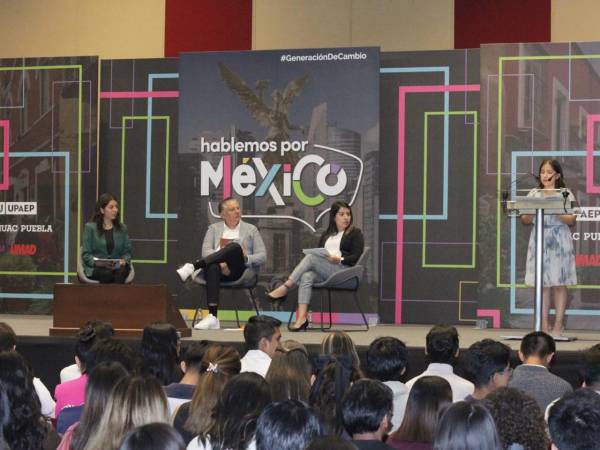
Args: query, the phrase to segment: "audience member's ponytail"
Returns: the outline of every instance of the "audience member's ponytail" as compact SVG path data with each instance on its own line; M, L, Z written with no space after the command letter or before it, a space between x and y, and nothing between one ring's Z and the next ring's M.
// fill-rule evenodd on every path
M207 349L202 361L200 369L201 375L193 395L189 411L189 416L184 425L185 429L197 435L205 435L211 428L214 424L215 420L213 413L226 383L233 376L239 373L241 369L240 356L238 352L232 346L214 345Z

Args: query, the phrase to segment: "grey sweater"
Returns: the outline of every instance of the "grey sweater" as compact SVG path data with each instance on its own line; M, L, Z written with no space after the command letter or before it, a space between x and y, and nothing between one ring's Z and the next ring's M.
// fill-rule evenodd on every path
M516 367L509 383L509 387L520 389L536 400L542 411L545 411L547 405L556 399L573 390L570 384L563 379L549 372L547 368L539 365L524 364Z

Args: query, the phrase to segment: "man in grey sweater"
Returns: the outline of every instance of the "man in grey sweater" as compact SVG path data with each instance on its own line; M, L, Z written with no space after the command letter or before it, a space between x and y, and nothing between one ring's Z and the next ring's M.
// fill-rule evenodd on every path
M235 198L227 197L219 203L218 210L223 220L210 225L204 237L202 248L202 257L194 263L187 263L178 269L177 273L184 282L201 269L206 282L207 301L209 314L194 326L198 329L220 329L220 323L216 316L219 304L219 296L220 282L226 282L235 281L241 278L247 267L256 270L266 262L266 251L264 243L258 229L253 225L241 220L242 214L239 202Z
M543 332L531 332L523 338L519 352L519 357L522 363L514 371L509 386L523 391L536 400L542 411L553 401L572 391L571 385L563 379L549 372L548 367L556 352L555 342L551 336Z

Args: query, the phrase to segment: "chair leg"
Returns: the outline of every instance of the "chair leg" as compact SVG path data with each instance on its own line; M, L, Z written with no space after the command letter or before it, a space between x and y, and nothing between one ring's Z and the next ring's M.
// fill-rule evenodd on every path
M366 329L362 331L367 331L369 330L369 326L368 322L360 305L360 303L358 299L358 290L354 290L353 293L353 298L356 305L361 315L366 328Z
M329 322L327 327L324 326L325 310L323 295L323 291L322 289L320 295L321 311L321 331L324 332L331 330L332 326L332 321L331 298L331 293L329 289L327 289L328 301L328 306L329 306L328 310Z
M332 304L331 297L332 293L330 289L327 290L328 298L328 308L329 320L329 324L328 329L331 329L333 320L332 319Z
M202 308L196 308L194 316L192 322L191 327L193 328L195 326L199 311Z
M238 311L237 307L235 308L235 312L237 327L240 328L241 328L241 324L240 323Z
M192 322L191 327L194 328L194 327L196 324L196 323L199 313L201 310L202 299L200 295L200 297L198 307L196 308L194 316ZM200 292L202 292L204 290L200 288ZM205 294L206 292L206 290L204 289Z
M260 315L259 307L258 306L255 295L254 294L254 289L252 288L248 288L248 293L257 316Z

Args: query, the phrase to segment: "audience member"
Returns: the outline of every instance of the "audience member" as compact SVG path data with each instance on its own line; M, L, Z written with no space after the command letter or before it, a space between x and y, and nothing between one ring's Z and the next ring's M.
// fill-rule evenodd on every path
M144 328L140 347L141 365L141 373L144 375L150 375L156 377L163 386L178 382L182 378L182 373L179 364L180 342L179 334L174 326L168 323L156 322L149 325Z
M167 424L161 423L151 423L145 425L139 426L131 430L124 438L119 450L185 450L186 447L180 435L174 428Z
M286 339L288 340L281 340L279 346L279 350L288 351L294 350L297 349L302 349L308 356L308 352L305 346L301 343L295 340L291 339Z
M0 383L0 450L10 450L10 449L4 437L4 428L9 424L10 420L10 405L7 393L6 387Z
M582 360L580 368L580 373L582 381L582 386L593 390L600 393L600 344L597 344L582 352Z
M463 360L467 378L475 385L474 393L470 396L466 396L465 400L481 400L498 388L507 386L512 372L510 365L510 348L503 343L489 339L485 339L472 344L468 349Z
M88 373L97 365L103 362L118 362L123 365L128 372L133 374L137 367L137 357L134 351L128 346L117 340L111 339L102 339L96 341L85 357L85 365L82 365L83 375L79 378L57 385L55 389L56 407L56 417L59 417L62 409L68 406L79 406L84 404L85 398L85 389L88 378Z
M10 414L7 422L3 428L4 438L10 450L55 449L59 442L59 437L41 413L39 400L35 392L33 384L33 377L27 364L21 355L13 351L0 352L0 385L4 386L8 400Z
M170 384L164 388L168 399L169 409L170 415L174 412L178 406L192 399L194 390L199 381L202 358L209 345L209 341L203 340L198 342L192 342L185 348L180 366L183 376L179 382Z
M453 401L458 401L462 400L469 395L473 394L474 386L471 382L459 376L454 373L453 365L459 354L459 337L456 328L452 326L436 325L429 332L426 337L426 353L430 362L426 370L421 374L413 378L406 383L407 388L410 390L417 379L423 376L439 376L447 380L452 388L453 396Z
M304 346L299 346L290 350L278 349L273 358L266 376L266 380L269 384L273 401L281 401L290 399L294 399L308 402L311 383L310 384L312 371L307 352Z
M297 400L287 400L287 401L272 403L263 410L257 422L256 433L256 450L304 450L315 436L323 435L323 429L317 417L306 404Z
M250 317L244 328L244 337L248 351L241 361L241 372L254 372L265 377L272 359L279 344L281 337L280 327L282 322L269 316L262 315Z
M394 408L392 420L392 430L396 430L402 422L408 396L408 388L401 381L401 377L405 373L408 362L408 352L404 343L398 339L393 337L381 337L374 340L369 346L366 357L366 364L365 371L368 377L374 379L381 381L393 390L394 398Z
M382 442L391 427L391 417L393 413L393 392L388 386L377 380L363 379L353 384L344 396L342 407L343 422L346 430L351 437L354 444L361 450L375 450L380 449L384 450L391 448Z
M201 375L191 401L181 405L174 414L173 425L181 434L185 443L188 444L195 436L207 434L214 424L215 419L213 413L225 385L229 379L240 372L240 360L239 353L233 347L215 344L207 349L202 360L200 371Z
M334 357L350 357L355 368L358 372L360 369L360 360L353 341L349 335L343 331L332 331L323 340L321 344L321 355L324 355Z
M338 436L318 436L313 439L308 447L306 447L306 450L358 450L358 448L350 441L344 439Z
M58 450L84 450L89 438L96 427L103 413L113 388L121 379L125 378L128 374L126 370L120 363L110 362L98 364L90 373L89 378L86 388L86 397L85 406L71 407L80 411L80 415L76 419L68 428L64 434ZM70 408L64 408L59 417L57 428L59 432L66 426L60 422L66 420L65 415Z
M513 388L503 387L492 392L485 398L484 403L494 420L503 448L515 448L519 445L525 450L547 450L549 444L545 429L545 425L541 410L535 400L523 392Z
M125 435L132 429L139 426L155 422L168 423L168 411L166 397L160 383L153 377L129 376L120 380L111 392L105 409L100 419L92 433L85 448L87 450L117 450Z
M87 322L77 333L76 338L74 363L62 369L60 373L60 382L62 383L79 378L82 374L82 366L84 365L87 354L96 340L105 339L111 339L114 335L114 330L111 323L95 320Z
M86 373L89 373L97 365L104 362L118 362L131 374L137 374L139 366L139 359L137 354L131 347L116 339L103 339L97 341L90 350L86 363Z
M446 379L436 376L425 376L418 379L414 384L409 394L403 420L399 428L390 436L386 442L390 447L400 450L432 450L435 430L441 412L452 403L452 388Z
M548 424L553 450L600 450L600 396L590 389L583 388L567 394L559 400L550 408Z
M48 389L39 378L35 377L33 379L33 386L41 405L41 414L47 417L54 417L55 403ZM4 322L0 322L0 352L5 351L16 351L16 334L11 326Z
M226 384L214 412L215 420L208 433L194 438L187 447L188 450L240 450L253 449L257 446L255 440L256 422L262 411L271 401L271 396L268 385L264 378L254 372L246 372L234 376Z
M459 401L449 406L438 421L435 433L433 450L503 450L492 416L480 402L471 402Z
M554 400L573 390L570 384L561 378L549 372L548 368L555 354L556 349L554 339L548 334L540 331L527 334L522 340L518 356L523 363L514 369L512 377L508 386L524 391L536 400L542 411Z
M323 356L315 361L316 378L311 388L309 399L310 404L314 409L326 430L327 434L340 435L346 433L343 424L341 405L343 397L352 383L357 381L362 377L353 364L351 357L347 356L332 357L328 356Z

